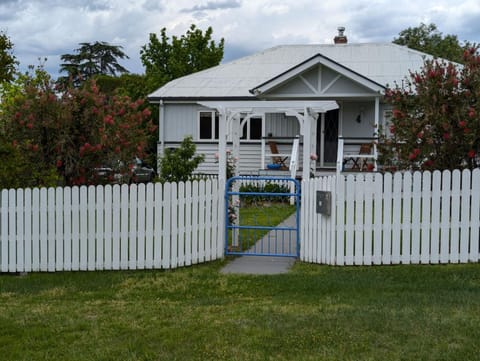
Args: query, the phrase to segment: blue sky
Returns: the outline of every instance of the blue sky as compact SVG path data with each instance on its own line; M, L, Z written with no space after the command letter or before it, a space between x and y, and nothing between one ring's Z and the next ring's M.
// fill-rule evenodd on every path
M40 59L48 58L44 66L54 77L58 76L60 55L73 52L80 42L104 41L121 46L130 59L120 62L133 73L144 73L139 54L141 46L147 44L149 33L159 33L161 28L166 27L169 35L183 35L192 23L203 29L213 27L215 39L225 38L224 61L228 61L281 44L332 43L338 26L344 26L349 42L391 42L401 30L424 23L435 23L443 34L455 34L462 41L480 42L480 2L476 0L454 1L450 0L394 1L372 0L146 0L0 0L0 29L6 32L14 44L14 52L23 70L30 64L37 65Z

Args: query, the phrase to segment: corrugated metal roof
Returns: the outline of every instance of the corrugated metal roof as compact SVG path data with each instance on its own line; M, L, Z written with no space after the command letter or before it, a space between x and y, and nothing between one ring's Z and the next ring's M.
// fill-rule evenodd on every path
M320 54L350 69L379 84L393 86L395 81L399 83L412 71L420 70L426 59L432 59L430 55L391 43L370 43L366 44L352 44L294 45L286 45L274 47L258 53L171 81L151 94L149 98L153 99L166 98L197 98L252 97L249 90L292 68L315 55Z

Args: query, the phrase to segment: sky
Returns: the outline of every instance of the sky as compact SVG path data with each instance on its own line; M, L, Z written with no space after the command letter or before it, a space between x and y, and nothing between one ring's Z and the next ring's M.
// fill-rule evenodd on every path
M457 36L460 41L480 42L480 0L395 0L165 0L0 0L0 31L4 31L14 44L13 51L23 71L30 65L37 65L41 62L54 78L58 77L60 55L74 52L82 42L104 41L114 45L120 45L130 58L119 62L132 73L144 73L140 58L140 48L148 43L150 33L158 33L165 27L169 36L182 36L193 23L203 31L212 26L214 40L225 39L224 63L280 44L331 44L339 26L344 26L349 43L382 42L391 42L402 30L425 23L434 23L443 35L452 34Z

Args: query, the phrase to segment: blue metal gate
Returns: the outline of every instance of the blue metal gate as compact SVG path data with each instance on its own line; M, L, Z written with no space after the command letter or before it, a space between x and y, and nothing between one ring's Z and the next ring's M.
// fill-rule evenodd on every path
M242 177L232 177L227 181L225 196L226 207L225 214L225 255L234 255L273 256L294 257L299 257L300 251L300 234L299 230L300 214L300 183L293 178L277 177Z

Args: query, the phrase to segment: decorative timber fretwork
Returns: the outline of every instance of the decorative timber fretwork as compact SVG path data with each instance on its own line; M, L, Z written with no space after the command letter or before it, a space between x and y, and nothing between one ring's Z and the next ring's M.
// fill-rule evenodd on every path
M372 90L356 82L344 75L334 71L326 66L318 65L313 68L296 76L268 92L264 93L269 97L290 97L294 98L301 97L322 97L333 96L337 97L352 96L372 96Z

